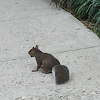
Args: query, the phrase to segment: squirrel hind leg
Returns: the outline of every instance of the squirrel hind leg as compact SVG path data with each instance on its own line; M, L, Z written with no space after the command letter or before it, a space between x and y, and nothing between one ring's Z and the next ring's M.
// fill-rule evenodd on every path
M42 73L49 74L47 73L52 73L52 71L45 68L45 66L41 65L42 70L43 69Z
M49 72L45 70L43 70L42 73L48 74Z
M49 67L48 61L46 60L42 61L41 69L42 68L43 69L43 73L47 74L52 72L52 69L50 68Z

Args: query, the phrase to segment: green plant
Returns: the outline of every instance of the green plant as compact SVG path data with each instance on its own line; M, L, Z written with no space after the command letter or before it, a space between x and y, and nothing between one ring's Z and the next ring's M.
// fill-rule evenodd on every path
M65 7L68 7L75 16L80 19L84 19L90 21L94 23L94 27L93 30L100 38L100 0L51 0L53 1L58 5L63 8L65 9Z

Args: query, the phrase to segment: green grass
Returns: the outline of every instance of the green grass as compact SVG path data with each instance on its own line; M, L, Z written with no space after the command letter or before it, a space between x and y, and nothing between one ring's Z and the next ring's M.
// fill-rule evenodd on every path
M96 36L100 37L100 0L52 0L55 4L65 9L66 9L66 6L70 11L71 12L79 19L85 19L86 20L94 23L94 26L93 31L98 35Z

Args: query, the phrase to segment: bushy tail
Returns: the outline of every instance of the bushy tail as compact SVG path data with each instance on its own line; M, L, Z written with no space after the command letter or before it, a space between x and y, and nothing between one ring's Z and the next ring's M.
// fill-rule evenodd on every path
M66 66L62 65L57 65L53 67L52 70L53 75L55 79L56 84L62 84L66 83L69 79L69 70Z

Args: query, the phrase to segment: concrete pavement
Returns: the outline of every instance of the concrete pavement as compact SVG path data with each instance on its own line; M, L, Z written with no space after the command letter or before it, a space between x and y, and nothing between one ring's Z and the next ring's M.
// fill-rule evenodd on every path
M69 13L61 9L59 10L53 6L50 5L51 0L0 0L0 100L99 100L100 98L100 39L80 22L74 17ZM54 79L52 74L45 74L41 73L41 69L37 72L32 73L31 70L36 68L36 62L34 58L32 58L28 55L28 51L38 43L40 50L45 52L53 54L56 58L60 60L61 64L68 66L70 70L71 74L70 81L64 85L60 85L56 86Z

